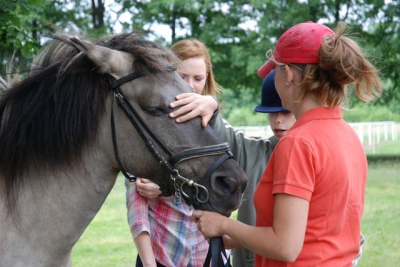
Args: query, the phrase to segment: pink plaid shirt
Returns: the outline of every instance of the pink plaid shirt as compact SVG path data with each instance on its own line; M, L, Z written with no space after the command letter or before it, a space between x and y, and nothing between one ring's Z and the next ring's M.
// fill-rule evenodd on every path
M184 203L179 204L175 204L172 197L164 197L157 199L148 199L141 196L137 192L135 183L129 183L126 179L127 195L128 220L133 238L135 239L141 232L145 231L149 232L152 242L152 246L156 261L165 266L172 267L202 267L206 257L209 245L201 233L197 228L197 224L190 218L193 209Z

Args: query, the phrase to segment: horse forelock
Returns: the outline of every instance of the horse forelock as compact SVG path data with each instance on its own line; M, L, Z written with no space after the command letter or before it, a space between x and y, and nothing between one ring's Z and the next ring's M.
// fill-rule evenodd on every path
M3 179L9 203L15 198L15 193L19 184L23 181L23 174L33 169L38 170L45 168L55 170L80 161L84 150L90 147L97 138L101 119L105 112L105 105L106 99L110 92L111 75L99 73L97 67L84 55L80 55L77 49L67 46L59 41L54 41L43 49L34 62L34 66L31 71L31 75L16 85L3 92L0 98L0 173ZM132 67L134 71L139 71L152 76L156 73L170 71L165 68L165 64L174 64L178 62L176 57L167 49L156 43L142 39L135 34L125 34L112 37L113 38L96 42L106 47L131 53L135 59Z
M104 42L105 41L98 43L112 49L123 51L132 54L134 58L132 69L137 72L141 72L146 75L153 76L158 73L168 72L172 69L166 68L166 65L176 65L179 63L179 59L168 49L157 43L140 38L137 34L134 33L130 34L123 34L115 36L109 40Z

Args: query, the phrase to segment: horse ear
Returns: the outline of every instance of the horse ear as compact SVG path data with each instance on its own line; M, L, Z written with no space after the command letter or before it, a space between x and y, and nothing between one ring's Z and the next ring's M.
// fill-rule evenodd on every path
M91 43L87 41L82 40L75 37L70 37L69 39L74 45L78 49L85 54L94 62L100 67L102 72L107 73L118 79L131 73L134 59L132 55L128 53L111 49Z

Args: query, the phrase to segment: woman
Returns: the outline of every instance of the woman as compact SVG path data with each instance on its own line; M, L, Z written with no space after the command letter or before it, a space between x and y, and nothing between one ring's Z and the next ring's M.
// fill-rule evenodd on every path
M128 220L133 238L138 251L136 266L166 266L170 267L203 266L208 250L208 243L197 229L196 223L191 220L192 208L184 203L176 204L173 197L152 198L143 197L141 194L152 197L156 197L159 193L158 186L142 178L137 178L137 184L126 182L127 190L127 198ZM215 96L222 90L214 78L209 53L205 44L195 39L188 39L177 42L170 48L182 61L177 67L177 72L192 88L195 93Z
M354 85L358 97L365 102L370 101L381 95L382 87L376 69L366 58L355 41L344 35L345 23L339 23L335 32L320 24L309 22L293 26L280 37L271 58L259 70L259 76L265 76L274 68L276 72L275 84L283 106L294 113L297 121L277 145L254 194L254 202L257 216L255 228L212 212L194 211L192 217L198 224L198 228L207 237L226 235L225 239L233 246L243 246L256 253L256 266L352 266L352 262L359 251L360 229L364 201L367 167L366 155L358 138L352 129L342 118L340 109L346 95L348 85Z

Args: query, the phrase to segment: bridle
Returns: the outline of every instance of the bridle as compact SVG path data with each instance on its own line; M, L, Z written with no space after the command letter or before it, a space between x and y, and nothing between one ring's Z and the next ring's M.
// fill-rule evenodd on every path
M213 163L203 176L202 180L209 178L216 169L225 161L233 157L229 144L225 143L201 147L185 150L175 154L172 153L148 126L129 102L119 87L125 83L137 79L146 75L140 72L136 72L127 75L119 79L112 82L111 87L114 97L111 101L111 118L112 138L115 156L118 166L120 170L128 180L132 182L136 181L136 177L125 170L122 165L119 155L117 143L113 108L115 99L118 103L118 106L122 109L133 125L148 149L159 163L169 174L169 178L166 183L163 183L159 186L163 196L175 195L175 203L181 203L182 198L189 204L196 208L198 207L198 203L206 203L209 199L209 193L206 187L180 175L176 166L183 161L211 155L222 155L217 161ZM194 187L196 191L195 196L187 194L184 190L185 186ZM166 160L162 154L157 150L154 144L149 137L156 142L161 149L167 154L169 160ZM170 66L167 66L172 71L176 70ZM173 189L168 185L173 184Z

